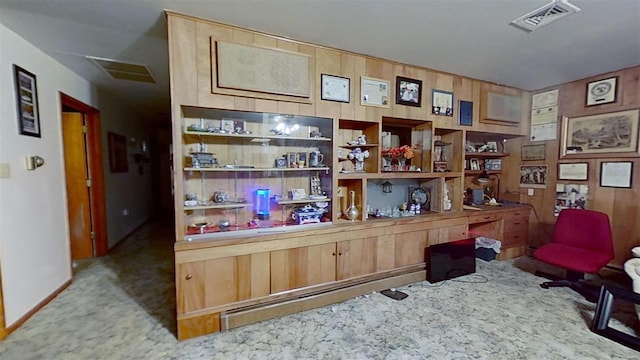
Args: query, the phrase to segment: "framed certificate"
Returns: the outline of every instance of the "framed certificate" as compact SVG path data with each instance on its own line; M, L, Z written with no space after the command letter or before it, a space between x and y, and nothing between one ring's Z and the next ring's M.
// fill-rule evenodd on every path
M601 163L600 182L600 187L631 188L633 168L633 162L629 161L620 161L604 162Z
M367 106L374 106L388 108L390 107L389 98L389 89L390 83L389 81L361 76L361 98L360 104Z
M588 162L582 163L558 163L558 180L588 180Z
M325 74L321 74L321 99L324 100L341 102L350 103L350 79L348 78L336 76Z

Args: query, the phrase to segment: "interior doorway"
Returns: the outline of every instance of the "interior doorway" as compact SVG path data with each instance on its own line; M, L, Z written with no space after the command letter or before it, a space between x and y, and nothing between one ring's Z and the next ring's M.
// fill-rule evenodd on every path
M65 174L67 193L68 215L71 256L73 260L105 255L108 249L107 244L104 185L100 123L99 111L94 108L64 94L60 93L62 113L62 127L64 150Z

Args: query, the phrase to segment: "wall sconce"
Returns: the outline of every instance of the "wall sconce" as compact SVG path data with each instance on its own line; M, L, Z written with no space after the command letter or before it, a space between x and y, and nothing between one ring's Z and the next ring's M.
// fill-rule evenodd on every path
M43 166L45 162L43 158L39 156L35 155L36 156L27 156L26 159L26 166L27 170L34 170L39 167Z
M393 184L388 181L384 181L386 182L382 183L382 189L383 193L392 193L392 186Z

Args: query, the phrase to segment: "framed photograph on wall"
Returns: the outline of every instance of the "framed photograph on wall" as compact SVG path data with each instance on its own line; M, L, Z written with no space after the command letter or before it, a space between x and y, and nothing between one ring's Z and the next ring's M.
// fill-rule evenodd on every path
M344 77L336 76L325 74L321 74L321 99L323 100L341 102L350 103L350 79Z
M617 81L618 77L614 77L595 81L587 83L586 96L586 106L598 105L616 102L616 90Z
M562 122L561 157L570 156L588 158L598 154L627 153L638 153L638 139L639 109L624 111L571 118L564 116Z
M438 115L453 116L454 102L454 94L451 92L444 91L433 89L432 92L432 113Z
M458 124L465 126L473 126L473 102L469 101L459 100L459 115Z
M36 137L41 137L37 89L36 76L32 73L14 64L15 87L17 107L19 134Z
M600 187L631 188L632 182L633 162L629 161L604 161L601 163L600 180Z
M117 134L112 132L108 132L108 143L109 159L110 171L113 173L128 172L127 138L125 136Z
M398 76L396 78L396 103L398 104L418 107L422 106L421 105L422 81Z
M588 162L582 163L558 163L558 180L588 180Z
M548 169L548 165L536 165L532 166L526 165L520 165L520 187L539 188L547 188Z

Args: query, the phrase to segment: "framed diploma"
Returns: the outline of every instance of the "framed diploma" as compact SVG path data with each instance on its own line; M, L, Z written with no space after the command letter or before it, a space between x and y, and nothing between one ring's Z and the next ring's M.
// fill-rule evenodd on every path
M588 180L588 162L582 163L558 163L558 180Z
M389 92L390 82L383 80L361 76L361 93L360 104L367 106L374 106L388 108L390 107L389 100Z
M633 162L629 161L624 161L604 162L601 163L600 182L600 187L631 188L633 168Z
M321 99L323 100L350 103L350 79L348 78L336 76L325 74L321 74Z

